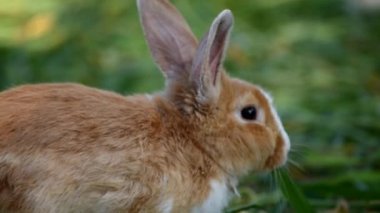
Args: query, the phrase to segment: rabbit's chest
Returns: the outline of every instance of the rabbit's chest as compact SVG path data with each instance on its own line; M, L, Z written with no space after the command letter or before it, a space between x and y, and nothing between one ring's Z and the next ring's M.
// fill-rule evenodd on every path
M207 197L203 202L202 204L192 209L192 213L200 213L204 212L213 213L217 213L222 212L222 211L227 205L229 201L233 194L227 182L223 181L211 180L210 183L210 191Z

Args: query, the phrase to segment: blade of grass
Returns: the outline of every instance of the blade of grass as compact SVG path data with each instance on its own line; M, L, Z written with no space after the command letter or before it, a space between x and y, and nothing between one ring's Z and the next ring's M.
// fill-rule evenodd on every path
M283 195L295 212L310 213L314 213L315 211L310 204L307 199L303 194L300 189L294 182L285 169L281 168L282 169L278 169L273 172L276 182L279 186Z
M258 209L262 210L263 208L263 207L256 204L250 204L248 205L241 206L231 209L227 210L226 213L237 213L245 210L254 209Z

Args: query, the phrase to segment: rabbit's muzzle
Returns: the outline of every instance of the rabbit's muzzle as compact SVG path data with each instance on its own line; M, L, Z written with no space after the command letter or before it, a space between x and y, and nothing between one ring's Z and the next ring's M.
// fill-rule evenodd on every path
M273 154L268 157L265 163L265 169L267 169L271 170L284 165L286 163L287 159L288 151L289 151L287 137L280 134L278 134L275 141L275 146Z

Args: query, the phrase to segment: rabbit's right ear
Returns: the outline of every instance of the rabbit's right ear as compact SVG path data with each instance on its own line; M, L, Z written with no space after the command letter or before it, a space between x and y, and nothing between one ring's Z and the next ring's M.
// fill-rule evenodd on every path
M191 78L195 83L198 93L205 98L210 100L214 99L218 97L220 93L220 88L222 71L221 67L223 66L224 59L229 40L229 36L233 26L233 16L230 10L224 10L215 18L208 32L201 41L196 53L194 57L193 63L191 71Z
M146 39L152 55L155 61L164 74L167 79L177 78L183 75L187 75L186 72L191 66L198 43L190 28L178 10L167 0L137 0L138 8L143 29Z

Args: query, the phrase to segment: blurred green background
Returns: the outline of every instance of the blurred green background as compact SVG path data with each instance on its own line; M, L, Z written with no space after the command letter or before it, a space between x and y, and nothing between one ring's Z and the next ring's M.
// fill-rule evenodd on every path
M320 211L334 208L340 199L349 205L352 212L380 211L380 0L251 0L247 1L225 0L173 0L174 4L182 11L199 38L206 31L213 18L223 9L230 8L235 16L235 25L225 67L233 75L261 85L272 93L280 114L293 143L290 171L313 206ZM126 94L156 91L163 88L164 80L153 63L142 35L134 0L65 0L0 0L0 90L21 84L44 82L77 82ZM243 179L240 189L242 196L234 200L231 207L252 203L260 204L267 212L284 212L287 207L268 175L251 175ZM258 212L254 209L246 211Z

